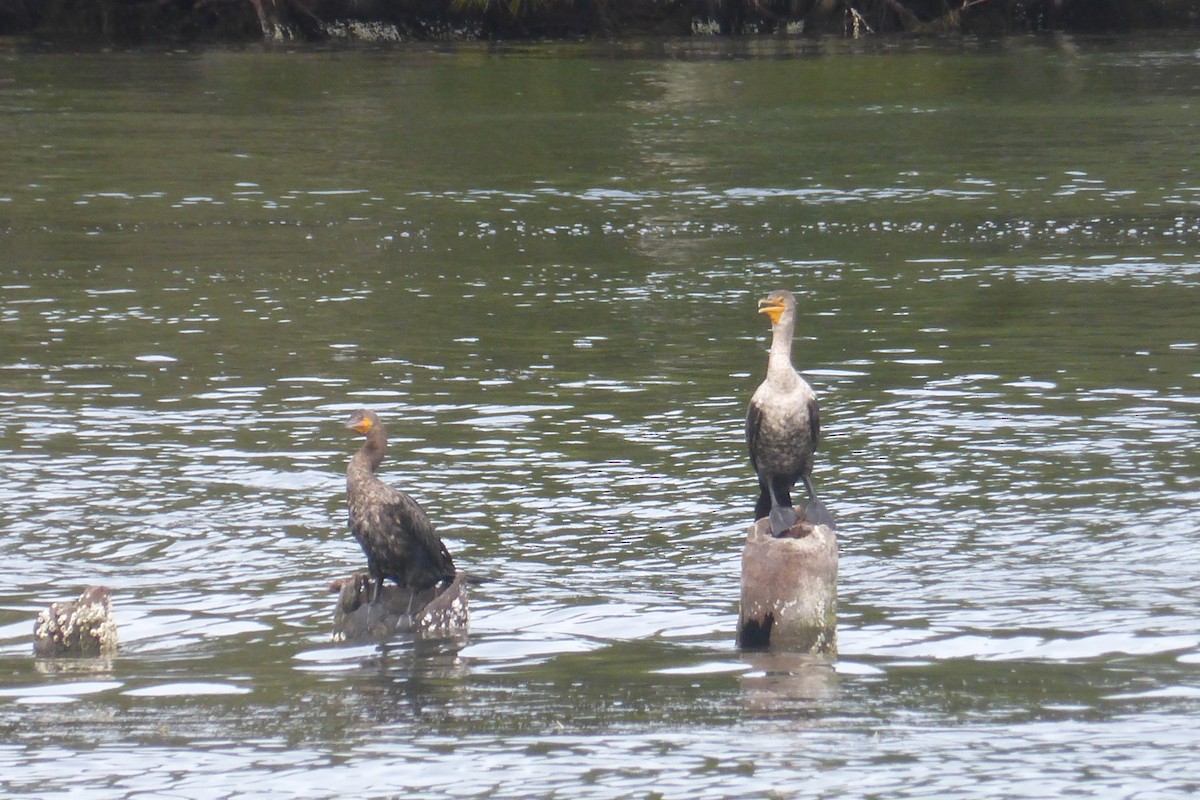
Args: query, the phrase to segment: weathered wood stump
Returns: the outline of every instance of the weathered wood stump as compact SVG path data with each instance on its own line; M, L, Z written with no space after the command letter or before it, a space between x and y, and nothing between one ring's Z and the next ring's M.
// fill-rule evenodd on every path
M391 584L384 585L379 603L373 607L369 602L372 584L368 573L360 572L331 582L330 590L339 594L334 610L333 640L337 642L385 641L400 632L427 637L440 637L466 634L469 624L469 603L466 586L470 579L466 573L460 572L450 584L439 591L435 588L416 593Z
M824 522L817 524L802 520L778 537L772 536L769 520L765 517L755 522L749 529L742 557L741 600L737 637L738 646L745 649L768 649L836 656L837 647L836 614L838 558L836 535L832 525Z
M77 600L54 603L39 613L34 625L34 651L36 656L44 658L97 658L111 656L117 649L117 628L112 616L111 593L105 586L87 586Z

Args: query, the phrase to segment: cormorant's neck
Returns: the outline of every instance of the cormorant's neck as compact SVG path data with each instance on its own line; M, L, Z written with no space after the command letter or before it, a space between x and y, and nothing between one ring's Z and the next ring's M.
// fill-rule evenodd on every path
M772 326L773 337L768 360L768 380L790 382L795 380L796 373L791 358L794 322L786 316L777 323Z
M355 454L354 459L365 463L370 472L374 473L382 462L387 442L386 432L381 425L376 424L367 432L366 441L360 450Z

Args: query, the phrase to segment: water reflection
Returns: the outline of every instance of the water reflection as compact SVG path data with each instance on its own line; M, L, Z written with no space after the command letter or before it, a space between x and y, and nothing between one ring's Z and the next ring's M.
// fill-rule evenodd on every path
M838 676L833 660L807 654L791 653L760 652L744 654L743 659L752 669L739 677L747 708L756 716L773 716L791 718L807 709L812 710L819 709L836 699L839 693Z

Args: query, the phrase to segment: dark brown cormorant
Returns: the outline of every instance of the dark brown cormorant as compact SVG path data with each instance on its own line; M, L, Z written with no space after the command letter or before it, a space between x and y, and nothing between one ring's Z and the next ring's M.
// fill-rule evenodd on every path
M347 471L347 487L350 529L366 555L368 570L375 583L370 601L373 606L381 599L384 579L389 578L401 587L411 591L408 615L413 612L411 599L427 589L447 585L456 577L456 570L448 550L436 534L428 517L419 504L408 495L384 484L374 474L382 460L386 446L386 432L375 412L357 409L345 426L367 436L365 444L351 459Z
M766 313L771 319L773 335L766 378L751 398L746 423L746 435L751 462L758 476L761 491L755 509L756 520L769 515L772 533L777 536L789 530L800 518L793 507L790 492L797 481L803 481L809 498L803 517L814 524L829 524L828 513L817 499L810 480L820 430L817 398L811 387L797 372L791 363L791 350L796 314L796 301L791 292L778 289L759 302L759 313Z

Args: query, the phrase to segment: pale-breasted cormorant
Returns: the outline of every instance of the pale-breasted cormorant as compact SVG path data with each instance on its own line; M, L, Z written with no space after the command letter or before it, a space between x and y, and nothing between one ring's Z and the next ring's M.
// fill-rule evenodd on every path
M815 524L829 523L828 513L817 499L810 480L814 454L819 440L820 428L817 398L812 388L797 372L791 363L791 351L796 315L796 300L790 291L776 290L759 302L759 311L771 318L773 334L766 377L751 398L746 423L746 435L751 462L758 476L760 492L755 511L756 520L769 515L772 533L777 536L785 532L801 519L793 508L790 491L798 480L804 483L809 499L803 518Z

